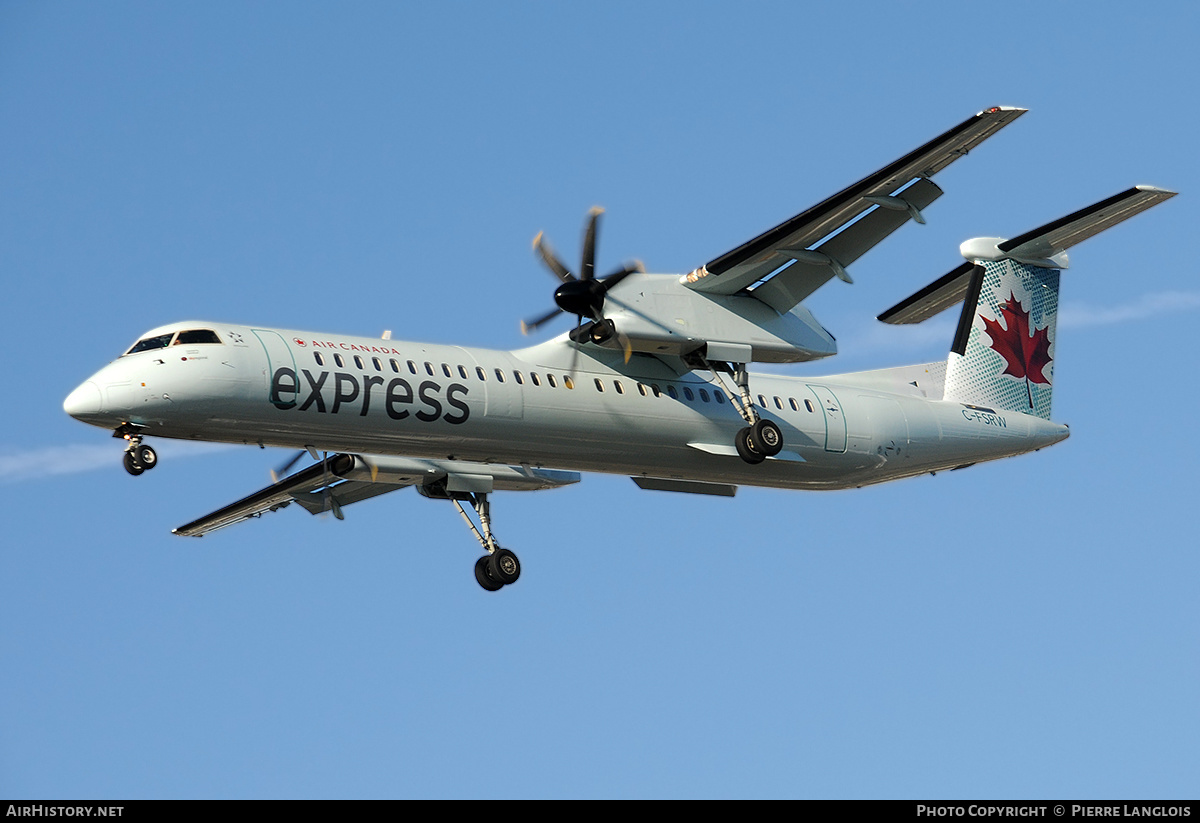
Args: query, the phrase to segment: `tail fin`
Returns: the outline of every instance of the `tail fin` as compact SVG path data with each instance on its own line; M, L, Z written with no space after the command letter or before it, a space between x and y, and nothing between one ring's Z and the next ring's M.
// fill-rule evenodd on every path
M1067 248L1173 196L1174 192L1141 185L1009 240L1001 238L976 238L963 243L959 251L970 261L878 316L884 322L903 324L920 322L961 301L965 301L947 365L945 399L1050 418L1060 270L1068 267Z
M994 261L980 261L972 270L972 281L947 366L945 398L998 409L1024 412L1048 419L1050 415L1060 271L1005 259Z

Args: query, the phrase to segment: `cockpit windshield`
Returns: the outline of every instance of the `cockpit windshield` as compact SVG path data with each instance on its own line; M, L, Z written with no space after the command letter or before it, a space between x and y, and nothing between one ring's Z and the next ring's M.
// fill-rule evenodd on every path
M134 354L145 351L161 348L168 346L174 334L170 334L160 335L139 340L126 354Z
M124 355L130 355L146 351L163 348L173 345L221 344L220 338L214 331L205 329L192 329L158 335L141 339L128 350Z

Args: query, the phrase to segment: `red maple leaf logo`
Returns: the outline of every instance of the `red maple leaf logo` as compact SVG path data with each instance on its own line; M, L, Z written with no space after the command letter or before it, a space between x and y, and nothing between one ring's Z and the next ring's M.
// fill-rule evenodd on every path
M1046 328L1030 330L1029 314L1010 290L1010 298L1000 305L1000 313L1006 327L1002 327L999 321L983 317L985 330L992 340L991 347L1005 359L1007 365L1003 373L1025 380L1030 408L1033 408L1030 383L1051 384L1042 371L1051 361L1048 351L1050 343Z

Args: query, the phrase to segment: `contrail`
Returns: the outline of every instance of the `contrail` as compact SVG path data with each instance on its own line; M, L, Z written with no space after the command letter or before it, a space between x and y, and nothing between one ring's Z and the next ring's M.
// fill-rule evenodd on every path
M1146 319L1159 315L1200 309L1200 292L1165 291L1145 294L1135 301L1098 307L1085 304L1070 304L1063 307L1059 314L1059 325L1074 328L1108 325Z
M8 483L75 474L120 465L121 451L120 444L109 443L104 445L73 445L53 446L22 452L0 454L0 483ZM164 442L156 441L154 445L158 451L173 459L202 455L235 447L227 444L219 444L184 442Z
M948 350L960 312L957 308L946 312L943 317L920 324L904 326L890 326L880 323L864 325L839 337L841 353L855 357L880 351L901 352L906 350L938 348ZM1068 302L1059 309L1058 323L1060 328L1075 329L1111 325L1145 320L1156 316L1200 309L1200 292L1164 291L1148 293L1130 301L1106 306L1097 306L1084 303Z

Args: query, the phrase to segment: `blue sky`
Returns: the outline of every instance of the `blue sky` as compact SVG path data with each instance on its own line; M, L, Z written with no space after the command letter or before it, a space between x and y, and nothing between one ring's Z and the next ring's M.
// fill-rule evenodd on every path
M1200 310L1194 260L1199 10L1189 4L865 4L823 9L787 4L0 3L0 250L8 389L0 409L0 797L1194 797L1200 768L1200 567L1194 534L1197 384L1189 374ZM161 468L135 479L120 468L120 443L62 413L64 395L150 327L188 317L504 348L525 346L517 321L547 309L554 284L529 251L539 229L572 257L588 207L604 205L599 267L637 256L653 271L688 271L858 179L984 107L1020 104L1032 112L937 178L947 195L854 267L855 284L829 283L809 303L843 350L833 361L788 369L802 376L941 359L953 321L910 330L882 327L873 316L959 263L957 244L974 235L1014 235L1139 182L1173 188L1183 195L1075 249L1064 285L1053 416L1073 427L1069 441L1032 456L858 491L818 494L742 489L733 501L640 491L625 477L590 476L572 489L495 497L496 532L523 560L521 583L491 596L471 576L477 547L452 508L405 491L352 507L343 523L291 509L197 541L173 537L169 529L264 485L279 452L160 443Z

